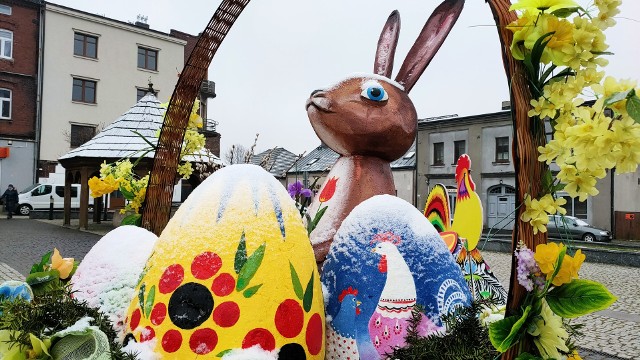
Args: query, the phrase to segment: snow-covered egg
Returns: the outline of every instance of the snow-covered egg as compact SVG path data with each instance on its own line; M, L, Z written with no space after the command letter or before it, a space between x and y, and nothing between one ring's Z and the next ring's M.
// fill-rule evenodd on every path
M250 351L257 346L268 352L279 352L279 359L324 359L324 310L321 286L313 252L299 213L284 187L271 175L259 167L251 165L232 165L216 172L193 191L164 229L147 263L128 311L127 330L136 342L149 342L163 358L192 358L199 356L214 358L243 349Z
M444 243L433 226L415 207L403 200L390 195L378 195L365 201L353 209L343 222L335 236L323 268L322 281L325 290L326 314L331 320L327 325L327 358L341 359L340 354L353 348L345 349L344 344L356 344L359 359L382 359L397 346L403 346L412 314L420 306L423 310L418 328L419 335L427 335L441 330L441 315L451 312L457 307L470 304L472 297L460 269ZM352 302L354 298L358 306L354 307Z
M119 337L124 337L124 323L128 306L145 264L158 238L156 235L144 229L134 226L121 226L104 235L90 250L79 265L71 280L72 288L75 298L81 301L86 301L90 307L98 308L109 317Z

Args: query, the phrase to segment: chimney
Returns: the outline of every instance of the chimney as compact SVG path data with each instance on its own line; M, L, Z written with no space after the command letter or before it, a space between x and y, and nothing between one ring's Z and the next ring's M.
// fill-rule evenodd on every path
M510 102L511 101L502 101L502 110L509 110L511 109Z
M147 22L148 21L148 17L140 14L138 15L137 16L137 20L134 25L143 28L148 29L150 28Z

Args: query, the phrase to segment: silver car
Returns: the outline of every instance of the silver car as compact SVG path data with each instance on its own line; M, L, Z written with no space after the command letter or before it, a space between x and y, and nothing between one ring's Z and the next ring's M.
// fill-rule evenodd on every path
M547 225L548 234L550 238L565 239L581 240L589 242L610 242L612 239L612 235L610 231L605 230L593 227L585 221L572 216L549 215L549 222Z

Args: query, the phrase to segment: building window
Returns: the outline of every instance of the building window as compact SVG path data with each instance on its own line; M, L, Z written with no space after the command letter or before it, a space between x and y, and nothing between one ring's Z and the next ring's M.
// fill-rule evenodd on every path
M72 100L77 102L92 103L96 103L96 82L94 81L74 78L73 81L73 85Z
M138 47L138 68L150 70L157 71L157 62L158 52L159 51L141 47Z
M137 91L137 100L135 101L140 101L148 92L148 90L146 89L136 89Z
M0 29L0 58L12 59L13 34L11 31Z
M443 141L438 143L434 143L433 160L433 165L444 165L444 145Z
M12 8L10 6L4 5L0 5L0 14L8 15L12 15Z
M11 117L12 94L11 90L5 89L0 89L0 119L10 119Z
M495 162L500 163L508 163L509 161L509 137L497 137L496 140L496 155Z
M464 140L460 140L458 141L454 141L454 164L457 164L457 162L460 156L466 153L466 141Z
M70 142L70 146L73 148L80 146L90 140L95 136L96 127L91 125L81 125L71 124Z
M84 34L80 33L74 33L74 55L91 58L97 58L97 45L98 39L97 37Z

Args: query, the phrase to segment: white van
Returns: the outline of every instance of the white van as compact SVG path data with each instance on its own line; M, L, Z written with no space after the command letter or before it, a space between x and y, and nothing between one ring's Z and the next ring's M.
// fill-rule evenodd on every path
M32 185L20 192L19 196L19 200L17 208L17 212L22 215L29 215L30 211L34 209L50 209L50 200L53 196L54 206L55 209L64 209L64 184L42 184L38 183L33 185ZM71 208L79 208L80 200L79 202L80 184L71 184ZM93 202L93 198L90 197L90 207Z

